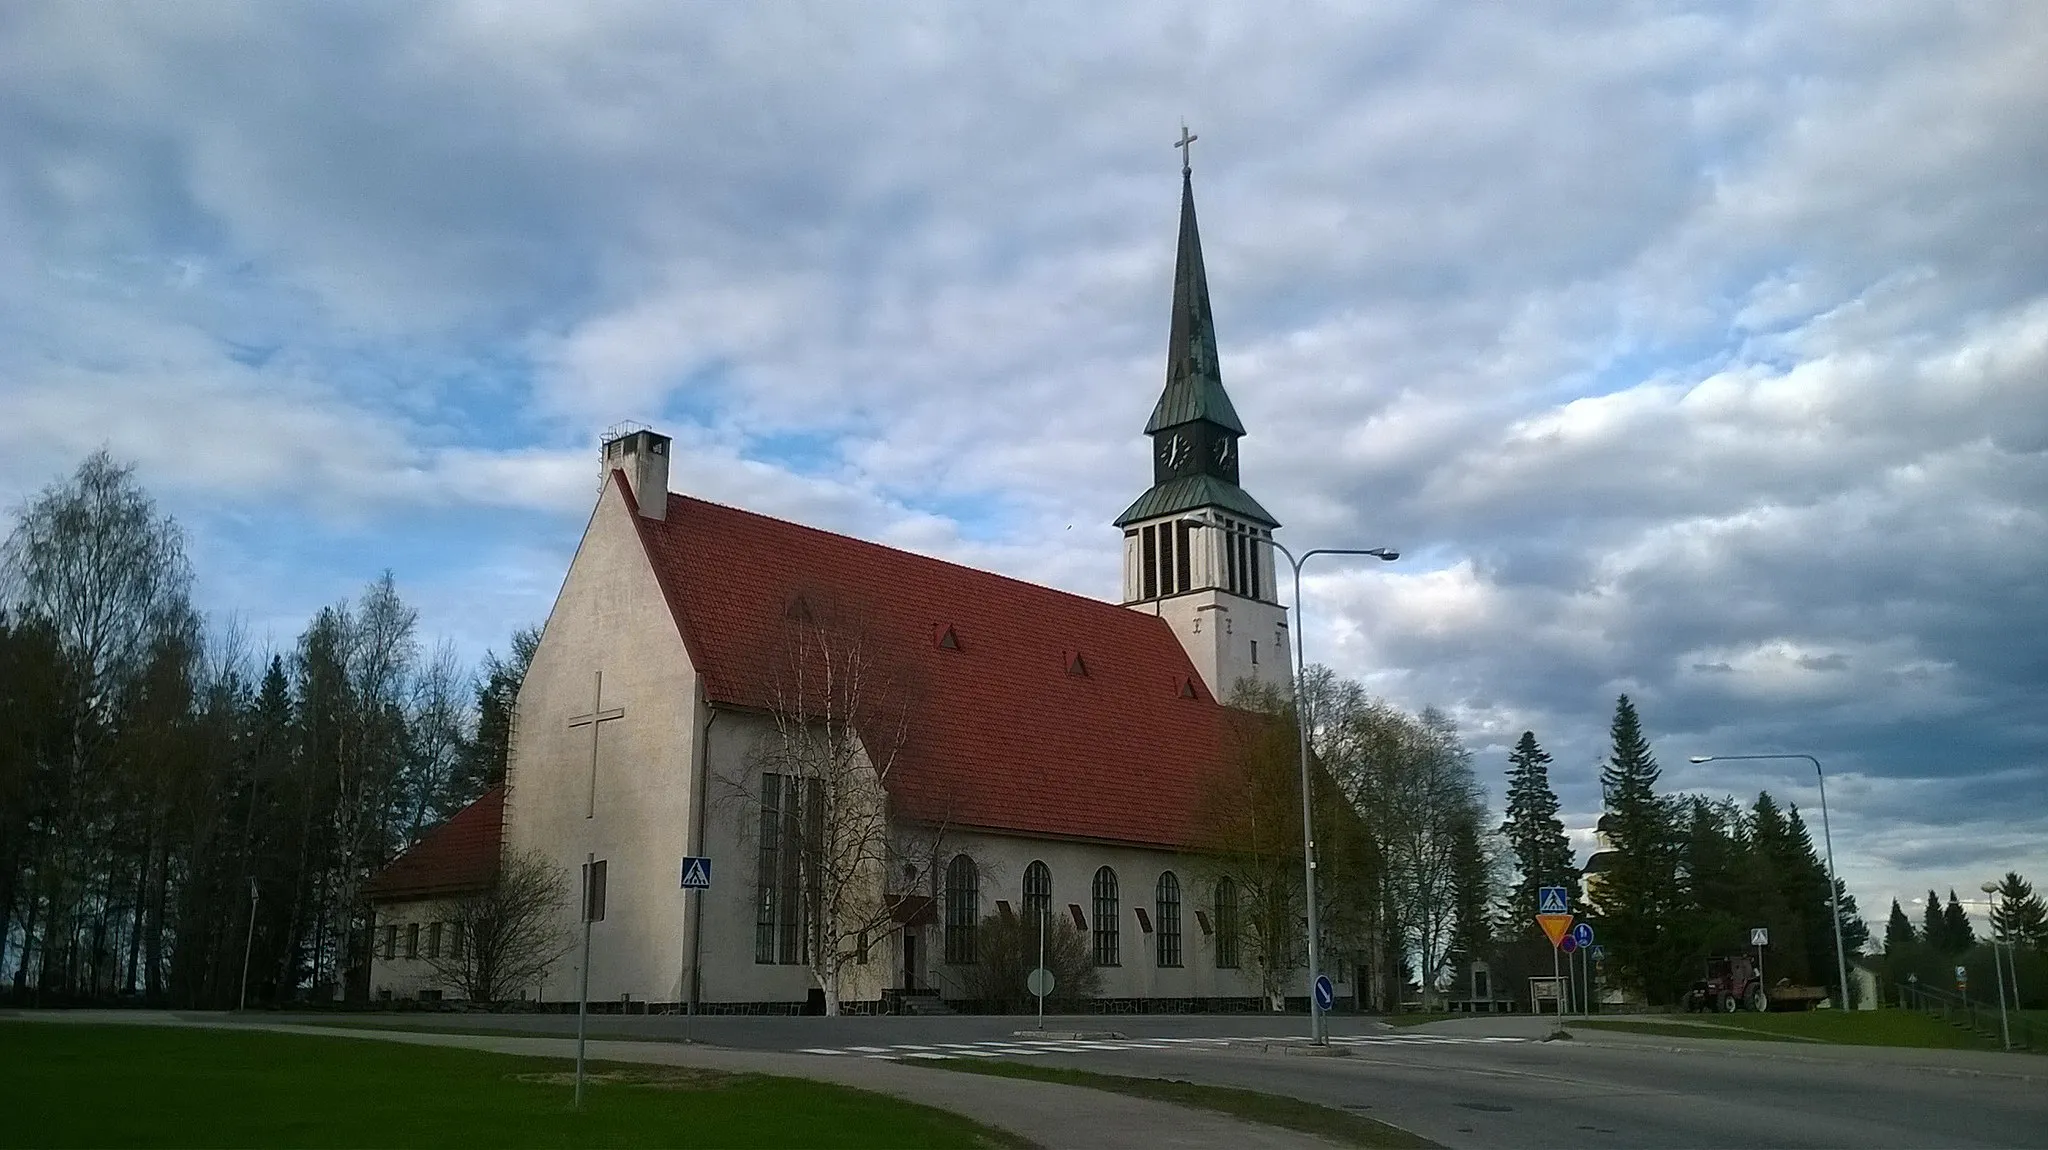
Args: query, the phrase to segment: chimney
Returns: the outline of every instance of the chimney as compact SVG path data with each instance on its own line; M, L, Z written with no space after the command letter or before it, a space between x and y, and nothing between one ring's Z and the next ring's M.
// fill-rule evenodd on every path
M641 516L657 520L665 519L667 500L667 485L671 439L645 428L607 435L602 444L602 477L607 483L613 470L622 470L638 504Z

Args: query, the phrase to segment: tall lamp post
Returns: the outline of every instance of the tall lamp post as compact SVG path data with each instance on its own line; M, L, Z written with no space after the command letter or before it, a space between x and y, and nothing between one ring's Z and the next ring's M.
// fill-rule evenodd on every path
M1319 928L1315 882L1316 866L1314 852L1305 684L1304 625L1302 620L1301 571L1306 561L1318 555L1342 555L1369 556L1389 562L1399 559L1400 551L1385 547L1365 549L1319 548L1306 551L1298 558L1283 544L1270 540L1263 541L1289 559L1293 575L1292 625L1296 648L1293 695L1298 741L1298 760L1302 804L1304 881L1307 912L1307 938L1309 1005L1311 1017L1311 1044L1326 1045L1328 1040L1326 1021L1315 992L1320 972ZM1190 516L1178 522L1215 529L1216 525Z
M1819 760L1811 755L1800 753L1784 754L1710 755L1691 755L1690 762L1698 764L1716 761L1770 760L1789 760L1802 759L1814 765L1818 781L1830 886L1831 914L1837 951L1839 987L1841 996L1841 1009L1850 1010L1850 995L1846 967L1846 953L1842 941L1839 899L1840 884L1835 871L1825 789L1825 777Z
M2007 1050L2011 1049L2009 1022L2007 1018L2004 972L2005 968L2000 966L1999 947L1999 930L1996 898L2000 888L1996 882L1986 881L1979 887L1990 898L1991 936L1995 977L1998 987L2001 1023L2002 1045ZM2014 965L2014 999L2018 998L2017 972Z

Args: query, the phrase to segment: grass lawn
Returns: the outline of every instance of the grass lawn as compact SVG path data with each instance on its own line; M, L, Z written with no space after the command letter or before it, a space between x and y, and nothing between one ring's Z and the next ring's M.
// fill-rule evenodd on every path
M1434 1148L1434 1143L1406 1131L1360 1115L1283 1096L1177 1080L1107 1075L1069 1068L994 1060L954 1058L917 1061L917 1065L996 1076L1037 1080L1101 1090L1223 1113L1246 1121L1304 1132L1347 1146L1378 1148Z
M1572 1019L1569 1025L1571 1029L1590 1029L1678 1037L1700 1037L1797 1043L1819 1041L1775 1033L1716 1028L1710 1025L1622 1020L1598 1020Z
M1572 1022L1573 1027L1631 1030L1637 1032L1738 1039L1800 1039L1838 1044L1928 1048L1987 1049L1993 1044L1973 1033L1912 1011L1886 1010L1850 1012L1824 1011L1759 1015L1744 1012L1700 1016L1700 1022L1688 1025L1675 1015L1672 1022L1643 1023L1597 1020Z
M280 1146L565 1147L716 1146L975 1147L1020 1145L1019 1140L953 1114L835 1085L749 1074L732 1075L670 1067L595 1062L583 1113L572 1110L573 1062L363 1040L255 1032L0 1021L0 1146Z
M1476 1017L1474 1015L1454 1014L1443 1012L1424 1012L1418 1011L1379 1016L1379 1020L1391 1026L1403 1028L1450 1020L1456 1018Z

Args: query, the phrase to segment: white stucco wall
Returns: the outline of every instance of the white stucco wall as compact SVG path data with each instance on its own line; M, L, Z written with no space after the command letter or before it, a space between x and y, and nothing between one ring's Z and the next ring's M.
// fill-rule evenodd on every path
M439 990L444 999L457 999L462 996L456 988L438 979L427 960L434 945L433 923L444 922L438 944L445 949L452 941L440 900L417 900L377 905L371 975L371 999L416 999L422 990ZM415 925L419 930L417 950L409 949L410 932ZM396 929L387 953L387 928Z
M678 867L693 843L692 753L699 713L696 675L619 490L608 482L579 546L521 689L508 778L507 849L540 851L553 859L569 886L568 920L580 941L576 915L582 865L591 853L607 862L608 917L592 927L591 1000L679 1001L683 994L685 922ZM588 804L591 769L591 727L568 727L571 717L591 712L595 672L603 672L603 707L624 707L624 718L601 724L594 811ZM552 1001L572 998L579 974L580 946L573 946L554 966L541 996Z

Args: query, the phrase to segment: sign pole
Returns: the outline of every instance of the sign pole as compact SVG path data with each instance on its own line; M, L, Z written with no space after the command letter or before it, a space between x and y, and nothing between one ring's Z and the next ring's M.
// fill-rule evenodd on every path
M693 1028L695 1000L694 988L689 985L694 970L685 970L683 977L684 984L681 988L685 998L685 1044L693 1042ZM688 924L694 921L695 915L701 912L701 908L695 905L691 897L689 888L684 888L684 903L686 935L688 931ZM687 939L684 944L687 951Z
M1045 921L1048 916L1047 912L1047 908L1042 908L1038 915L1039 927L1038 970L1045 970ZM1037 996L1038 1029L1044 1030L1044 1013L1045 995L1041 993Z
M1553 946L1553 993L1556 1000L1558 1030L1563 1031L1563 1007L1564 999L1562 977L1559 971L1559 950L1558 946Z
M582 960L580 978L575 1075L574 1106L579 1112L583 1107L585 1073L586 1025L591 947L593 882L596 858L592 852L587 857L584 878Z

